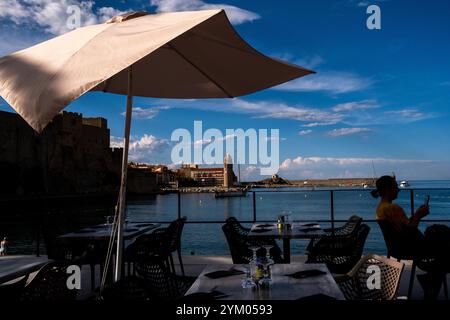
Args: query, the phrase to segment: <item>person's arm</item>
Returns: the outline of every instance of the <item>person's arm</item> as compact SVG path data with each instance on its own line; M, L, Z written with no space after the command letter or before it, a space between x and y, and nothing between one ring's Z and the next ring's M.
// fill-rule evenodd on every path
M429 214L429 206L427 205L422 205L422 206L418 208L414 214L409 220L410 221L409 224L411 226L418 226L420 222L420 220Z
M418 208L417 212L410 218L408 218L405 212L402 207L396 204L392 204L389 208L389 212L390 220L400 229L402 229L402 226L411 227L417 227L420 221L421 217L421 210L420 213Z

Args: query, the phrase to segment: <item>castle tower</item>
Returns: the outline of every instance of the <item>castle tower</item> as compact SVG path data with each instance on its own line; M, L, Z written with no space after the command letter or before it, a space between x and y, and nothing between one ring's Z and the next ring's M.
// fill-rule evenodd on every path
M234 178L233 165L232 158L230 154L227 154L224 159L224 183L223 185L225 188L229 188L233 186L233 182Z

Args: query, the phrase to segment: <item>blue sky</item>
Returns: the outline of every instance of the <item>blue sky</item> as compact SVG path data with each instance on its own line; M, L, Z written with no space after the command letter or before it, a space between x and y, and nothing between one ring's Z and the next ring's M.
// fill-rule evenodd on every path
M171 133L176 128L193 129L193 120L203 120L203 128L218 128L224 132L228 128L276 128L280 130L280 174L288 178L316 178L372 176L372 161L377 175L394 172L402 179L450 179L450 147L447 139L450 135L449 112L450 90L450 18L450 2L445 0L427 1L388 0L382 1L343 0L333 1L266 1L152 0L112 1L42 0L31 2L23 0L9 0L0 2L0 56L66 32L64 11L69 4L81 5L83 24L98 23L118 12L132 10L163 11L192 10L224 7L239 34L259 51L316 70L317 74L304 77L279 87L248 96L230 100L182 101L136 98L135 103L135 115L132 128L133 142L130 153L133 160L154 163L170 163ZM123 132L125 97L100 93L89 93L70 105L66 110L80 112L87 116L101 116L108 119L113 142L117 143ZM381 9L381 30L366 29L366 7L376 3ZM248 166L242 171L246 179L259 179L257 166ZM4 101L0 100L1 110L13 111Z

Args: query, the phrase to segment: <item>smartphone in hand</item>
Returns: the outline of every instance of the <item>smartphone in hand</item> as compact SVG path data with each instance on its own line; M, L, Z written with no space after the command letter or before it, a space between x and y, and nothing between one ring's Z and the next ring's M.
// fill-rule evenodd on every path
M427 195L425 199L424 205L429 206L430 196L431 195Z

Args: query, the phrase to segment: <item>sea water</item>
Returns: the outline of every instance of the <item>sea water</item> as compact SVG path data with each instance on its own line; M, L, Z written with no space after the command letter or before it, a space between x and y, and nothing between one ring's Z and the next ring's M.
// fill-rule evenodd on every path
M253 194L249 193L247 197L224 198L216 199L213 193L189 193L181 195L181 215L186 216L188 222L209 222L214 221L219 223L187 223L183 231L182 240L182 255L229 255L229 249L221 227L226 218L233 216L242 221L253 221ZM32 214L16 216L13 212L2 212L0 219L0 237L8 236L11 253L22 254L31 254L36 252L37 234L40 234L40 253L45 253L44 232L47 238L104 222L106 217L112 214L113 206L108 207L92 204L88 206L70 204L65 207L48 213L36 221ZM289 213L294 221L315 221L331 219L331 190L324 188L309 189L301 188L279 188L277 189L254 189L255 193L256 217L258 221L276 221L278 215ZM371 252L382 254L386 253L383 237L376 222L368 222L375 219L375 210L379 200L370 197L370 189L356 190L342 188L333 190L334 220L346 220L354 214L364 218L371 229L364 248L365 253ZM170 222L178 217L178 194L167 194L128 200L126 211L127 220L143 222L164 221ZM413 188L414 207L416 208L424 202L426 195L430 195L430 214L426 220L450 220L450 181L411 181L409 188ZM396 202L403 207L407 216L411 214L410 190L402 189ZM295 239L291 243L293 255L303 255L308 241ZM432 223L450 224L450 222L425 222L420 225L422 230ZM330 222L321 222L322 227L330 227ZM344 222L336 222L335 227L341 226Z

